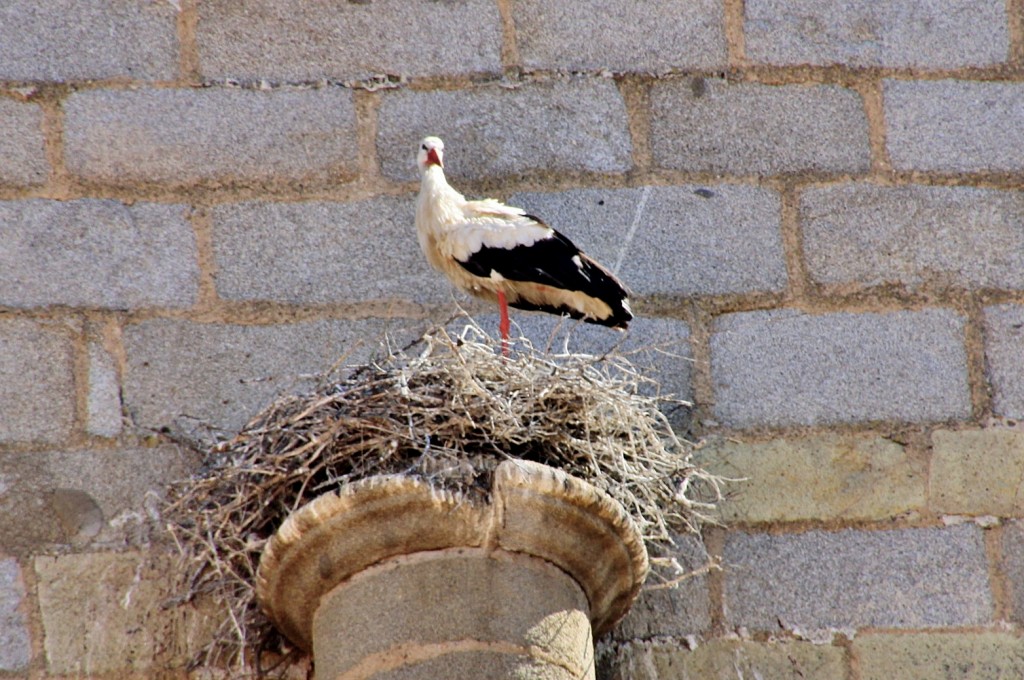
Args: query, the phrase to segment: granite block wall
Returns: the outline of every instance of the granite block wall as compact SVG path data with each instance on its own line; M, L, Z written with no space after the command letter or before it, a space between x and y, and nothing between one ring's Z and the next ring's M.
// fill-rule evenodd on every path
M163 485L194 470L198 460L174 439L228 434L277 394L303 388L338 360L370 357L387 336L402 343L461 306L490 324L494 311L452 292L419 256L412 223L415 142L429 133L444 137L451 180L468 195L512 200L544 218L621 274L634 292L638 320L626 343L661 349L650 371L695 405L686 423L703 465L735 479L719 526L680 542L680 562L697 567L709 551L723 566L672 591L649 592L601 648L598 672L602 678L1004 678L1024 676L1024 72L1023 0L846 0L670 0L660 3L534 0L303 2L296 0L7 0L0 9L0 517L0 678L187 676L185 664L203 624L159 608L169 586L150 527ZM519 313L523 330L544 342L555 322ZM608 342L601 329L569 330L581 347Z

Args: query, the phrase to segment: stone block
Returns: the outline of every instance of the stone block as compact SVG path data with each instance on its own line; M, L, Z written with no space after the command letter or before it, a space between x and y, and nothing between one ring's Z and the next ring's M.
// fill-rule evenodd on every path
M855 0L839 3L819 0L749 0L744 4L744 30L746 57L752 61L783 65L801 64L930 69L944 69L973 66L981 67L1005 61L1010 46L1005 4L1000 0L954 0L938 3L898 0L882 3L865 0Z
M260 0L240 6L232 0L213 0L200 5L196 39L202 72L205 77L290 82L355 79L384 74L407 76L446 76L459 73L501 73L502 30L498 6L486 0L456 0L451 2L409 3L398 0L313 4L295 0Z
M813 644L809 642L777 641L761 642L714 639L691 650L682 645L660 642L633 642L621 647L615 657L602 664L605 673L598 675L609 680L667 680L699 678L730 680L748 678L760 680L835 680L846 677L846 663L842 649L835 646Z
M89 434L110 438L118 436L122 430L121 389L119 371L115 357L98 341L90 340L88 347L88 358L89 362L88 377L87 412L86 429Z
M932 455L930 481L930 508L936 512L949 514L1011 516L1024 516L1024 499L1021 495L1021 481L1024 477L1024 432L1010 429L990 428L981 430L936 430L932 435Z
M399 319L327 320L260 326L216 323L204 324L181 320L155 319L128 326L123 334L127 360L124 388L125 408L138 427L157 429L168 427L200 436L210 429L236 431L277 395L312 388L320 374L328 371L339 360L349 363L364 361L375 353L380 354L385 332L398 347L422 333L423 322Z
M727 624L760 631L776 631L780 628L809 635L867 627L914 629L990 625L994 614L982 528L967 524L954 527L868 531L847 530L835 532L811 531L802 534L778 535L732 532L727 535L724 554L725 604Z
M581 189L555 193L526 193L513 196L511 201L570 237L579 247L609 268L616 270L631 291L638 295L707 295L785 290L787 279L780 227L780 199L775 191L750 186L722 184L707 187L694 185L624 189Z
M1024 145L1024 126L1019 124L1024 107L1024 82L985 82L946 79L920 81L884 80L884 113L887 126L886 147L895 170L951 173L972 172L1019 172L1024 169L1024 156L1018 152Z
M449 178L478 178L536 172L572 172L623 173L632 167L630 138L624 101L613 80L600 78L572 79L529 83L515 88L487 85L464 90L399 90L384 94L379 111L377 148L383 174L398 180L419 179L415 161L419 140L426 135L437 135L445 141L445 167Z
M882 521L924 508L927 490L927 465L911 456L903 446L878 436L824 434L799 438L782 438L750 443L739 441L732 437L708 439L695 455L697 463L711 472L739 481L727 484L728 500L720 505L721 518L727 523L757 523L844 520L867 520Z
M654 163L663 168L696 172L765 175L811 171L841 173L866 171L870 165L867 121L860 96L852 90L833 85L771 85L748 83L729 83L721 79L674 78L657 81L651 88L651 141Z
M10 520L0 524L0 542L10 550L25 552L55 545L69 545L142 543L148 538L158 507L157 503L170 482L189 477L196 464L193 455L175 446L162 446L153 448L136 447L98 450L52 450L5 453L0 459L0 477L5 489L0 498L0 512Z
M177 11L171 2L126 2L107 0L84 3L73 0L7 0L0 9L0 80L64 82L116 78L151 80L168 80L176 77L178 66Z
M110 183L151 182L179 185L196 183L223 184L272 181L334 181L354 176L358 162L355 137L355 114L352 91L332 86L319 89L281 89L265 91L224 88L125 90L85 90L70 95L65 104L65 151L68 170L83 181Z
M1024 363L1020 360L1024 353L1024 305L1007 304L988 307L984 309L984 326L986 369L987 377L991 386L993 409L997 415L1013 418L1024 418Z
M1000 557L997 566L1004 578L1007 585L1006 596L1010 606L1009 619L1018 624L1024 622L1024 521L1019 519L1005 522L1001 534Z
M438 678L459 678L486 677L527 678L531 680L580 680L581 676L578 671L567 669L557 665L544 663L520 654L478 650L454 652L397 668L373 674L374 680L434 680Z
M725 424L736 427L799 425L890 420L921 422L968 418L971 411L964 342L964 318L948 309L878 313L829 313L812 315L786 310L761 311L723 315L716 320L711 344L716 416Z
M71 434L75 418L76 403L73 372L74 350L71 335L73 331L59 323L39 322L15 318L0 319L0 414L0 443L19 442L60 443Z
M20 566L15 558L0 558L0 672L14 672L26 670L32 658L31 640L25 613L25 601L26 593Z
M861 680L931 680L939 678L955 680L1010 678L1024 677L1024 641L1011 634L992 631L973 632L936 632L905 634L860 634L853 642L853 652L858 660Z
M853 183L806 189L801 196L801 221L808 272L814 281L828 285L854 283L865 287L896 283L913 290L925 285L943 288L1024 288L1024 234L1018 226L1024 210L1024 192L995 190L972 187L882 186L866 183Z
M65 201L34 199L15 201L0 201L0 235L6 247L0 251L0 270L6 273L0 280L0 304L23 308L58 305L126 310L149 307L187 307L194 304L198 294L199 268L195 235L187 219L187 208L181 205L146 203L127 205L115 200L83 199Z
M419 247L414 224L414 198L382 197L350 203L311 202L307 203L259 203L223 204L212 208L214 250L217 268L217 291L222 298L245 300L270 300L295 304L323 304L348 302L409 300L420 303L437 303L451 300L451 285L428 264Z
M45 155L42 127L43 115L42 110L37 104L25 103L0 98L0 158L4 159L0 166L0 183L8 183L16 185L37 185L46 181L49 167ZM0 55L3 49L3 39L0 37ZM0 21L0 35L4 32L5 28ZM0 16L6 11L0 7ZM0 56L0 65L4 58Z
M165 609L163 605L172 594L173 577L169 560L161 560L139 553L94 553L36 557L34 561L47 667L50 674L80 677L132 673L150 676L182 667L209 637L210 623L201 611L182 608Z
M568 3L551 0L529 0L513 5L517 42L523 65L528 69L538 69L579 71L606 69L617 72L654 72L670 69L709 69L725 67L727 54L725 38L723 4L721 0L673 1L652 5L619 3L612 0L590 0Z

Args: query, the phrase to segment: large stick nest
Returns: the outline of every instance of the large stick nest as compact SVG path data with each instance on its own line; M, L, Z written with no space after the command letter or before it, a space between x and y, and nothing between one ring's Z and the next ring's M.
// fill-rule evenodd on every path
M207 462L199 477L174 485L164 517L185 561L182 599L210 596L223 607L224 617L214 641L198 664L234 662L239 669L253 669L256 650L286 651L288 643L276 636L255 601L253 587L257 563L267 541L288 514L322 494L351 481L379 474L407 474L471 498L485 501L493 469L504 459L517 458L543 462L586 480L610 494L627 509L654 553L671 543L674 532L696 531L720 497L718 480L691 464L689 445L674 433L663 411L681 403L657 394L657 385L641 374L625 355L615 352L602 356L541 353L520 340L513 358L505 359L477 326L469 326L456 338L442 329L427 334L408 348L353 370L348 378L310 393L280 398L252 420L236 437L206 452Z

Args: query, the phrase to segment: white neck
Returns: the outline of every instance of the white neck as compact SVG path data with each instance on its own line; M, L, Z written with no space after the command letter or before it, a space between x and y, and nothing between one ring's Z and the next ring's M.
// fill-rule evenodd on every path
M428 191L431 193L444 193L453 192L457 193L448 183L443 170L440 165L431 165L426 168L422 174L421 185L421 192Z
M428 225L432 228L438 228L451 223L461 221L462 217L462 209L466 201L464 196L449 185L443 171L440 166L433 165L426 168L422 175L421 186L417 201L417 225L422 228Z

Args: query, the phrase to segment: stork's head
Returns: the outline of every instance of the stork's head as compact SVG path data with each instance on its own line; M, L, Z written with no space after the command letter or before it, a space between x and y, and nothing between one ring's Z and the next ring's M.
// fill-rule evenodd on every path
M443 155L444 145L441 139L437 137L430 136L422 139L417 155L417 164L422 175L430 166L435 165L443 168Z

